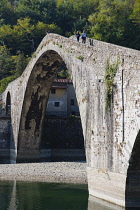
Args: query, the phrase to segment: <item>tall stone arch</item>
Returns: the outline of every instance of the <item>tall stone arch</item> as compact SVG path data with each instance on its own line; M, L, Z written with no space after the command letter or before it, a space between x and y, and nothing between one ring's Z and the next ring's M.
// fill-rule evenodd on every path
M48 50L38 59L30 75L26 89L22 109L18 139L17 156L17 161L21 161L28 160L32 161L39 160L40 158L40 149L42 130L42 126L44 118L46 108L46 104L49 96L51 85L55 75L56 75L58 68L59 68L63 61L59 54L56 52L52 50Z

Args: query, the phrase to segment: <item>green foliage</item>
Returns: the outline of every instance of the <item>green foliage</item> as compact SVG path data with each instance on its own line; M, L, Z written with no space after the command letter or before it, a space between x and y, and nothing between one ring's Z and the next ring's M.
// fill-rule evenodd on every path
M0 46L0 90L1 92L4 91L9 82L13 81L15 79L21 75L30 59L30 57L24 56L24 53L19 51L17 54L18 55L13 56L11 55L9 50L5 47L7 46Z
M61 34L62 31L60 30L62 29L55 24L53 23L51 24L47 24L46 27L47 31L51 31L49 32L54 33Z
M49 24L53 23L56 18L56 1L54 0L36 0L32 1L26 0L20 0L16 9L16 11L18 15L18 17L22 17L23 18L28 17L34 21L34 23L37 23L38 21L43 22Z
M68 79L72 78L70 76L70 72L68 71L65 63L63 62L58 70L57 74L57 78L61 78L66 79L67 78Z
M13 73L16 77L16 78L20 76L25 69L25 68L27 65L30 59L30 57L25 57L23 52L19 51L17 52L17 56L14 56L15 69L14 69Z
M71 79L69 71L66 69L67 70L62 70L58 72L58 78L64 78L62 79L68 78L66 79Z
M10 73L11 75L10 71L14 70L15 65L14 64L13 60L9 51L6 47L7 46L0 46L0 79L1 79L8 76Z
M15 8L11 1L7 0L0 0L0 18L2 21L2 23L7 24L12 24L16 23L16 19L17 17L15 13Z
M111 101L113 92L112 93L113 89L113 85L115 74L116 74L119 62L118 61L114 64L110 64L109 59L107 59L106 67L105 72L105 76L106 92L106 101L105 112L107 113L111 105Z
M76 57L78 59L82 61L83 61L84 57L80 55Z
M2 79L1 81L0 79L0 93L2 93L6 88L9 83L16 79L16 77L17 76L13 75Z
M89 21L91 24L92 25L91 30L91 34L93 34L96 40L97 39L106 41L110 41L113 40L114 37L116 40L121 39L124 31L124 21L123 23L124 18L128 18L127 13L129 12L124 12L126 8L124 7L126 6L124 3L120 2L119 3L115 1L100 1L100 4L98 8L97 12L89 16Z
M140 40L140 35L139 37L140 29L140 25L139 27L134 24L134 22L132 22L131 17L133 6L130 2L129 0L125 1L121 0L117 1L118 0L100 0L99 2L99 6L96 11L96 12L90 15L88 19L91 25L91 31L90 29L91 37L92 37L96 39L120 45L137 49L140 49L140 44L138 44L138 40ZM132 1L136 3L137 0ZM138 39L135 41L133 40Z
M60 48L62 48L62 45L58 44L55 44Z
M10 0L1 0L0 3L0 71L0 79L7 77L16 76L20 75L25 67L30 57L34 52L45 35L46 30L52 33L57 33L68 37L72 35L77 31L81 31L86 30L88 37L112 43L136 49L140 50L140 0L16 0L18 1ZM78 59L83 60L83 56L77 56ZM107 99L111 97L109 91ZM59 45L60 49L63 45Z
M1 17L0 26L0 41L4 43L11 51L13 55L19 50L30 56L33 53L44 36L46 30L55 33L61 34L67 36L73 35L75 31L81 31L85 29L89 37L104 41L110 42L116 44L137 49L140 49L140 1L138 0L77 0L34 0L30 1L26 0L13 1L9 0L1 0L0 5L0 19Z
M134 3L133 7L133 11L130 17L134 22L140 25L140 1L139 0L135 0Z

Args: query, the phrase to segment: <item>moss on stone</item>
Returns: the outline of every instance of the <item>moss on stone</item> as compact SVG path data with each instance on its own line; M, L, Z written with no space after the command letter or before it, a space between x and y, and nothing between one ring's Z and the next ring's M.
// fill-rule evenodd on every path
M113 92L112 89L113 91L113 86L114 78L116 74L119 62L118 63L118 59L117 62L114 64L110 64L110 63L109 59L107 59L105 72L105 76L106 92L106 99L105 110L106 114L111 106L111 100Z

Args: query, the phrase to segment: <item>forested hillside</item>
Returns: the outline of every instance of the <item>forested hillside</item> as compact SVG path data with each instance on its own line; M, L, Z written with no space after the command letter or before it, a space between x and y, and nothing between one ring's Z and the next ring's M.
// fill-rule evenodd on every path
M2 92L9 82L21 75L32 54L36 49L42 39L45 35L45 31L47 30L53 33L57 33L68 37L74 34L77 30L81 31L86 30L87 36L96 39L140 50L140 0L0 0L0 91Z

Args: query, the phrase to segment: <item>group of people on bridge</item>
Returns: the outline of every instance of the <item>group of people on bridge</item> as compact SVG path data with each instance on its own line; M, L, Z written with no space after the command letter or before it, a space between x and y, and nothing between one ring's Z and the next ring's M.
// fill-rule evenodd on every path
M81 32L77 31L76 36L77 41L79 42L80 37L81 35L82 42L83 43L85 44L86 42L86 36L87 38L86 34L85 29L82 34L79 33ZM90 45L93 46L94 45L93 41L94 40L90 38L89 41Z
M74 35L76 35L76 40L79 42L81 36L82 42L83 43L85 44L86 43L86 39L87 35L86 36L86 32L85 29L81 35L79 31L76 31L78 32ZM93 46L93 39L89 39L90 45ZM46 35L50 33L51 32L47 30L46 33Z
M79 42L80 37L80 35L82 39L82 43L84 43L85 45L86 41L86 34L85 29L81 35L79 31L77 31L76 36L77 41Z

